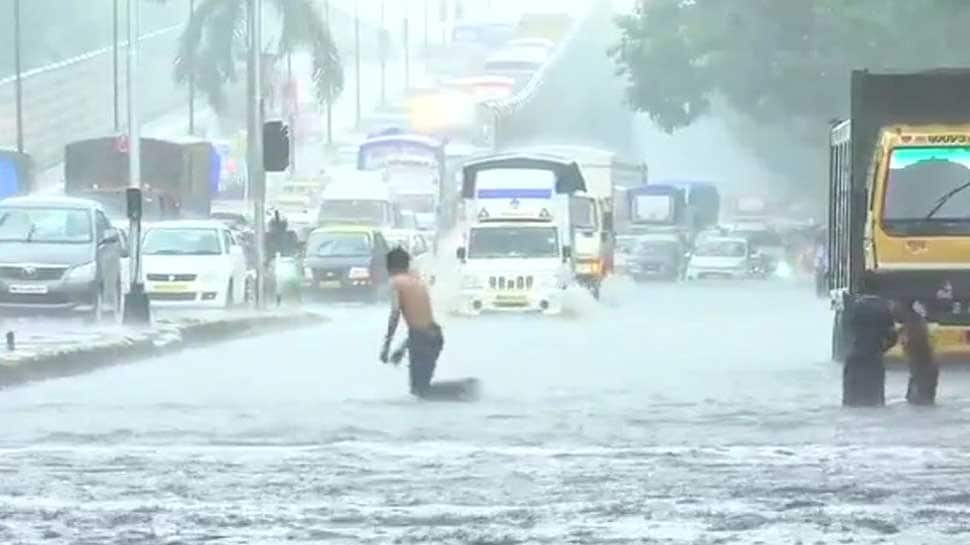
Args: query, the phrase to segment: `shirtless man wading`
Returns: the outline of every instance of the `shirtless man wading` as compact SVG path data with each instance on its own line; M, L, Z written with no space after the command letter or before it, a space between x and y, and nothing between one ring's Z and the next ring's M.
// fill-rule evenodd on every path
M397 365L403 357L405 350L409 353L410 365L410 388L413 395L423 398L428 392L437 361L444 344L441 328L434 321L429 294L425 285L418 277L410 272L410 255L398 246L387 254L387 269L389 273L392 290L392 303L387 332L380 355L380 360L386 364L389 360ZM390 345L402 314L408 327L408 337L405 343L390 355Z

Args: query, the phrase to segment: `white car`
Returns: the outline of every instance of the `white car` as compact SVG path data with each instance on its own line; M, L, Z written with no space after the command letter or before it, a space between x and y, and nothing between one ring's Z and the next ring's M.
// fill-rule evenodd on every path
M144 231L142 246L142 270L146 291L154 305L221 307L228 307L245 302L248 273L244 251L231 230L222 222L215 220L181 220L154 223Z
M753 275L755 264L750 246L747 239L738 237L710 237L698 242L690 257L687 268L686 275L687 280L694 280L706 278L747 278Z

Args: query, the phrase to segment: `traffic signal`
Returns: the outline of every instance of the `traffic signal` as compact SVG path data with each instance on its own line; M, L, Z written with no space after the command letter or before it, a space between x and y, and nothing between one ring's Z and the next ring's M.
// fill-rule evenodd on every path
M283 172L290 166L290 145L289 128L281 121L267 121L263 127L263 154L264 170L267 172Z

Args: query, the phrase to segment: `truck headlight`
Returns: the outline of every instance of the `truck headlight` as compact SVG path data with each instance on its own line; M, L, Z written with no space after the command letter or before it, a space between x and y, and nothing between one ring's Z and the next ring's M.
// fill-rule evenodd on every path
M361 267L351 267L348 272L348 278L352 280L361 280L370 278L370 272L367 268Z
M480 278L474 275L464 275L462 278L462 289L479 289L483 287L483 283L481 282Z
M93 261L71 268L67 273L66 278L68 281L82 283L94 281L97 273L97 263Z

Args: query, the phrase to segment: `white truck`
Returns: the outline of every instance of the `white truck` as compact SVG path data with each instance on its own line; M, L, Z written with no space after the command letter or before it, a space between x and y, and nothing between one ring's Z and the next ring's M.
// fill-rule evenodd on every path
M615 194L618 188L646 184L647 169L645 165L623 161L615 152L591 147L561 145L530 148L530 152L558 157L561 161L572 161L577 164L585 184L585 191L576 191L570 198L570 213L572 261L577 281L588 289L598 299L603 280L614 271L616 237L615 232Z
M463 242L457 251L461 281L459 311L468 314L506 311L557 314L562 311L564 291L572 281L569 215L569 195L584 187L576 164L539 157L515 154L494 156L467 164L463 169L463 195L465 199L466 223Z

